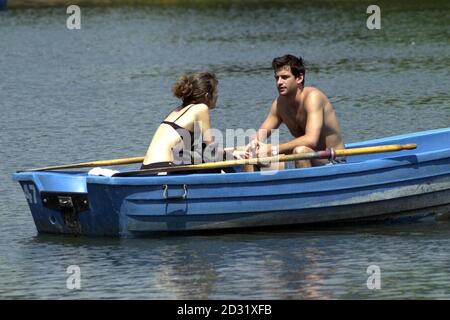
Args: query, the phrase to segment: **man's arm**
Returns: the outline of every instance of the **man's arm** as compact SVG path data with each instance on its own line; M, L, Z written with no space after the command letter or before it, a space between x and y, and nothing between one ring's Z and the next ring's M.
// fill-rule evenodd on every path
M279 153L291 153L294 148L298 146L306 146L310 148L315 150L318 146L320 137L322 131L324 119L324 109L322 104L321 97L319 92L314 91L309 94L307 98L304 102L304 106L306 113L307 117L307 121L305 129L305 134L288 142L279 145Z
M271 134L271 130L276 129L281 125L282 121L278 114L277 109L277 98L272 104L271 108L268 115L264 121L261 125L257 132L256 139L259 141L265 141Z

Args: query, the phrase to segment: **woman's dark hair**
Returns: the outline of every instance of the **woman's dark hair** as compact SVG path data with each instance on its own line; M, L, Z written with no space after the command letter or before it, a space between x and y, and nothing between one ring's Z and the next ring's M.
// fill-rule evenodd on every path
M305 75L305 68L303 59L301 57L297 57L289 54L283 56L274 58L272 62L272 67L274 71L275 72L281 68L286 67L284 66L289 66L292 73L295 77L301 76L299 75L302 74L304 78L303 77L302 85L304 85Z
M181 99L183 102L183 106L194 103L200 103L204 102L206 93L212 98L216 94L217 90L218 81L214 73L206 72L199 72L201 73L187 74L183 74L178 78L173 86L173 93L176 97Z

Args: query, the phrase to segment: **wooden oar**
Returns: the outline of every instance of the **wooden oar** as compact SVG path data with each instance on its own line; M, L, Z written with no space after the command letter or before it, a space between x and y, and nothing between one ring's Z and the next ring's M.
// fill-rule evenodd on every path
M332 160L338 157L352 156L357 155L378 153L391 152L412 149L416 149L416 144L405 144L403 145L396 144L392 145L384 145L368 147L335 150L333 149L329 149L321 151L297 154L283 155L268 157L214 162L190 165L183 165L162 167L140 170L117 173L112 176L117 177L123 177L140 175L159 172L168 172L181 171L200 170L213 169L237 166L240 165L256 165L262 163L278 162L300 160L323 159L328 159Z
M142 163L145 157L130 157L128 158L121 158L106 160L100 160L89 162L80 163L63 165L55 166L51 166L17 171L18 172L43 171L51 170L70 169L87 167L110 166L119 165L123 165L137 163ZM236 148L230 147L222 149L227 152L230 152Z
M121 165L137 163L142 163L144 157L132 157L128 158L121 158L106 160L101 160L89 162L80 163L46 167L36 168L28 170L19 171L17 172L32 171L44 171L49 170L68 169L88 167L109 166L117 165Z

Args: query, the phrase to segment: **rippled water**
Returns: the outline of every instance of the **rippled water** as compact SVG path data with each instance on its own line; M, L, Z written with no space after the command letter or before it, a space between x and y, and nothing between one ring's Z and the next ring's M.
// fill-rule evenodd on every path
M177 102L170 94L171 84L180 72L209 69L217 73L220 81L219 105L212 113L212 124L219 129L254 128L262 121L276 93L270 63L273 57L287 53L301 54L307 61L306 85L318 86L329 96L337 111L347 142L450 126L449 74L450 70L448 17L450 8L447 1L404 1L394 4L381 1L382 30L366 29L366 9L369 4L361 1L273 2L243 4L220 2L213 4L99 8L82 8L82 30L67 31L65 8L0 11L0 174L0 298L137 298L141 299L214 298L299 299L314 298L450 298L449 263L450 224L446 221L396 225L357 226L179 237L126 240L38 236L21 189L10 177L14 171L26 168L94 160L143 155L159 122ZM382 290L368 290L366 268L373 263L381 268ZM67 290L68 265L79 265L82 273L82 290ZM283 129L283 139L289 139L287 130Z

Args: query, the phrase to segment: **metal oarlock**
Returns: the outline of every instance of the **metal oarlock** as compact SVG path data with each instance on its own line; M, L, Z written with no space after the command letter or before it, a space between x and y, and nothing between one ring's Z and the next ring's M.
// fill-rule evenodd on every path
M334 148L328 148L327 151L329 151L330 155L329 156L329 160L332 161L336 159L336 152Z

